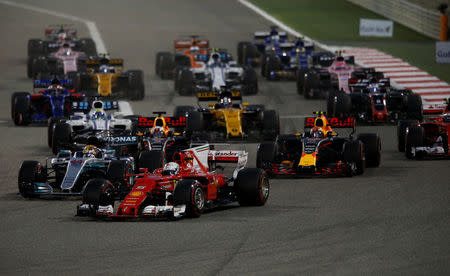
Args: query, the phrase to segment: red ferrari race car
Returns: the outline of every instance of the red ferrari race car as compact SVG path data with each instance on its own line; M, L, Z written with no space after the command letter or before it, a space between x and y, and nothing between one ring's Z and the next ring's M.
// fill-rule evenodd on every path
M77 216L93 216L107 218L167 217L172 218L179 218L184 216L193 217L199 217L205 209L212 208L236 201L241 205L247 205L260 206L265 204L269 195L269 182L264 170L255 168L244 168L247 161L248 153L244 151L226 150L220 151L210 150L210 145L206 144L183 151L174 154L173 162L167 163L164 167L151 172L142 169L142 173L135 175L135 183L131 191L125 196L120 195L112 183L105 179L93 179L88 182L83 194L83 203L77 207ZM216 164L222 162L238 163L231 177L216 172L224 168ZM118 205L114 205L116 199L122 200Z
M430 117L425 121L420 123L415 120L405 120L399 121L397 130L398 146L399 151L404 152L408 159L420 159L426 157L435 157L446 158L450 157L450 150L449 152L450 142L449 138L450 132L450 98L445 100L445 104L441 110L442 115L435 117Z

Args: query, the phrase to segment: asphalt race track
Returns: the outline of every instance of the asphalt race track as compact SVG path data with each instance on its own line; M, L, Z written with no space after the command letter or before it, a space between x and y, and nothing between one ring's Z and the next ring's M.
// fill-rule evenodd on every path
M0 62L2 70L0 77L0 168L0 275L119 274L143 275L180 274L210 275L250 274L254 275L275 274L309 275L313 274L376 275L448 275L450 271L450 203L449 199L450 161L410 161L396 151L396 126L360 127L358 132L378 132L382 138L382 163L379 168L366 170L364 175L352 178L280 180L271 180L271 196L266 206L241 208L236 205L207 213L198 219L186 219L176 222L156 221L108 222L75 217L77 200L25 200L17 192L17 173L23 159L44 161L50 152L46 144L46 128L37 126L15 127L10 118L10 96L13 92L30 90L31 82L26 76L26 43L29 38L42 37L44 28L49 24L73 22L34 11L5 5L0 0ZM198 34L210 39L212 46L230 49L235 54L237 42L250 39L253 30L266 30L271 24L234 1L201 0L197 1L166 0L162 1L29 1L21 2L95 21L111 57L123 57L127 69L144 69L147 94L143 102L132 102L135 113L150 114L154 111L172 111L176 105L196 103L194 97L180 97L173 92L173 81L160 81L153 70L156 51L173 48L172 40L183 35ZM313 111L326 108L322 100L306 100L296 94L294 82L268 82L260 79L260 94L245 99L252 103L261 103L280 112L283 134L301 130L303 119L294 115L308 115ZM255 166L256 144L236 146L250 151L249 166ZM89 36L85 25L75 21L80 37Z

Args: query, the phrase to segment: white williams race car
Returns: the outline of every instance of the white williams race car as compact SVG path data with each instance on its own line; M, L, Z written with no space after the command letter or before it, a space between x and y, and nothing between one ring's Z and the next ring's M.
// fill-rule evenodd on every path
M101 146L115 141L115 137L122 137L118 139L126 143L129 139L131 144L132 142L130 137L134 129L133 121L131 120L132 112L130 108L122 108L122 111L107 114L105 111L110 110L120 110L120 104L124 105L129 103L123 102L104 102L96 100L92 104L90 111L86 114L82 112L76 113L68 119L63 119L50 124L48 132L49 138L49 144L52 148L54 154L58 153L60 149L78 149L80 146L90 144ZM79 102L78 105L87 105L87 102ZM121 117L123 118L116 118L116 116Z
M256 94L258 89L256 70L250 67L244 67L233 61L231 55L224 50L220 49L221 50L213 50L206 54L202 54L196 55L196 60L204 61L204 66L197 66L193 68L187 67L181 69L176 72L175 87L180 95L191 95L195 92L205 92L220 91L222 87L226 86L236 91L240 91L244 94Z

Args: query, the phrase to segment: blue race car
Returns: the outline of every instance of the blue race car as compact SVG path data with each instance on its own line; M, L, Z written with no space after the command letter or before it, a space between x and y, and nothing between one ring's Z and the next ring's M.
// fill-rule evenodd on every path
M298 38L294 40L289 40L286 32L278 31L276 26L272 26L270 32L255 32L254 35L255 42L239 42L238 47L238 62L242 64L249 64L253 66L261 65L261 74L269 80L273 80L283 78L295 79L298 70L306 69L310 67L311 56L313 56L314 46L312 42Z
M11 117L16 125L27 125L31 123L47 123L49 118L68 117L73 111L73 107L75 106L79 109L78 102L83 102L85 98L85 94L77 93L73 90L69 90L73 85L71 79L54 79L52 80L34 80L33 87L33 94L26 92L13 92L11 99ZM35 89L46 88L45 90L40 90L36 93ZM88 109L88 105L86 103L86 110Z

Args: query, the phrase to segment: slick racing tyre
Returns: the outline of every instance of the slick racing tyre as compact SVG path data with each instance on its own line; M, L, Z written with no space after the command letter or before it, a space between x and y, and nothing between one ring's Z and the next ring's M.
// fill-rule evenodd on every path
M185 117L191 112L195 111L195 108L192 106L176 106L173 113L175 118L184 117Z
M193 72L188 69L184 69L179 73L178 86L178 93L183 96L188 96L193 94L194 92L194 77Z
M424 128L420 126L410 126L406 128L405 147L405 154L408 159L412 159L415 157L412 153L412 148L422 146L424 141ZM418 158L421 156L415 156Z
M355 170L356 175L362 174L363 173L365 169L364 154L364 146L362 142L358 140L353 140L346 142L344 145L343 154L343 158L345 162L349 163L353 163L356 167L356 172Z
M379 136L377 134L373 133L365 133L357 135L357 140L361 141L364 145L365 163L367 168L368 167L377 167L380 165L381 159L381 140Z
M66 118L62 117L51 117L50 119L49 117L47 128L48 126L48 132L47 130L48 135L47 139L48 141L48 145L51 149L53 141L53 137L54 129L56 124L61 122Z
M38 56L45 55L45 46L44 42L40 39L29 39L28 42L28 57Z
M242 81L243 87L243 93L244 95L248 95L257 94L258 90L258 84L257 75L256 71L252 68L246 68L243 73Z
M18 185L19 193L25 198L29 198L34 196L34 182L45 181L42 176L42 171L41 173L42 166L39 162L35 161L24 161L21 166L19 170L18 179Z
M266 56L265 69L264 68L265 72L264 75L267 80L276 80L278 76L271 74L276 72L281 70L281 62L277 55L273 54L269 54L271 55Z
M91 179L87 182L83 192L83 203L91 205L98 207L99 206L106 206L114 204L114 197L115 189L113 184L109 181L105 179L99 178Z
M127 92L129 100L141 100L144 98L145 94L145 88L143 80L143 72L140 70L130 70L126 73L128 73L128 92Z
M31 121L31 103L30 94L26 92L14 92L11 98L11 116L13 120L15 125L27 125L32 122Z
M238 59L238 63L245 66L246 65L255 66L257 65L255 61L259 54L257 49L252 43L248 42L239 42L237 47Z
M296 73L296 81L297 93L301 95L302 95L304 91L305 79L305 75L307 71L307 69L298 69Z
M407 95L407 112L408 118L413 119L419 120L419 121L423 120L423 112L422 99L420 95L411 93Z
M343 92L337 91L331 91L328 96L327 105L327 113L329 116L336 117L343 117L350 116L352 107L351 97Z
M66 123L56 123L53 131L52 146L52 153L56 155L59 151L65 147L70 146L71 140L72 129L70 125Z
M191 179L184 179L177 183L173 195L173 200L174 206L181 205L186 205L186 216L194 218L200 217L205 209L206 201L203 189L201 184L197 180Z
M267 111L263 111L263 131L262 129L263 134L263 138L267 140L274 140L279 133L280 133L280 129L279 116L277 111L275 110L265 110Z
M234 183L234 187L236 195L237 195L238 201L241 206L261 206L265 204L269 196L270 192L270 186L269 181L264 170L257 168L247 168L240 170Z
M401 120L399 122L398 120L397 131L398 148L399 152L404 152L405 150L405 141L406 131L407 127L420 123L419 122L418 120Z
M164 165L164 151L158 150L153 150L149 151L142 151L139 156L138 163L138 167L141 168L145 168L149 171L148 172L152 173L157 169L162 168Z
M95 42L90 38L81 38L79 42L80 46L79 44L80 51L85 53L88 56L97 56L97 51Z
M265 165L269 165L274 161L276 154L276 145L274 142L270 141L268 142L262 142L259 146L257 152L256 163L256 167L259 168L263 168L264 170Z
M204 122L203 113L198 111L192 111L188 113L188 115L186 125L186 131L187 131L189 135L195 132L203 131L204 127Z

